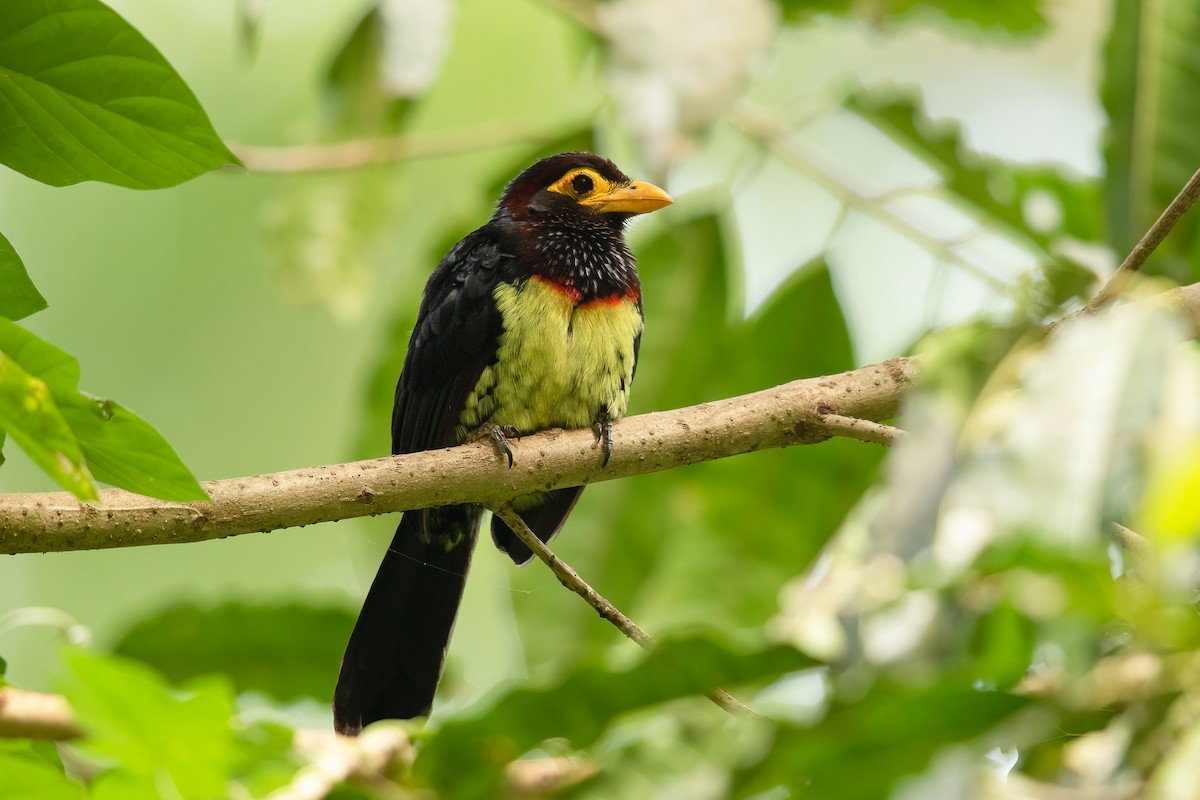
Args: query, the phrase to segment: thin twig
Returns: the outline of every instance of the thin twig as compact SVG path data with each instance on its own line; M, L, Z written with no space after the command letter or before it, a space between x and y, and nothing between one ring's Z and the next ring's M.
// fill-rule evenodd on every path
M1138 271L1171 231L1180 219L1200 197L1200 170L1197 170L1155 222L1135 246L1117 270L1092 300L1085 307L1082 313L1091 313L1108 304L1125 291L1133 274Z
M522 129L505 126L485 126L469 130L447 133L415 133L392 137L357 139L327 144L270 147L234 144L230 147L248 170L255 172L293 173L353 169L390 163L456 155L517 144L533 144L552 141L561 135L561 131Z
M651 650L656 646L654 639L579 576L575 570L563 561L533 533L523 520L509 505L492 508L493 513L508 525L515 535L544 563L548 566L563 586L576 593L592 606L603 618L644 649ZM706 694L710 699L724 710L735 716L762 719L760 714L742 703L722 689L714 689Z
M1137 555L1146 555L1149 550L1149 542L1145 537L1123 525L1117 523L1113 523L1114 534L1117 540L1124 548Z
M570 567L533 534L524 521L510 506L500 506L492 510L534 554L547 565L564 586L579 595L603 617L629 638L645 649L652 649L655 643L652 637L621 612L608 600L597 592Z
M1186 324L1189 337L1193 339L1200 339L1200 283L1194 283L1149 296L1115 310L1119 314L1124 308L1139 309L1159 308L1178 315ZM1064 326L1090 314L1085 307L1073 312L1058 320L1048 324L1045 328L1048 335L1054 335Z
M897 427L860 418L831 413L822 415L821 421L831 429L836 429L840 435L865 442L890 446L907 434L905 431Z

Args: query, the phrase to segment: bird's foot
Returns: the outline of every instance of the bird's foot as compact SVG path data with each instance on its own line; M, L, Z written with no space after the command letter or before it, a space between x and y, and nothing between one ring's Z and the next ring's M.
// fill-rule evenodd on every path
M481 441L489 438L496 447L498 453L506 456L510 469L514 463L514 456L508 440L515 438L519 439L521 434L519 430L513 426L505 425L486 424L478 429L472 438L473 441Z
M611 457L613 446L612 429L613 421L607 410L600 410L592 424L592 429L596 437L597 444L602 446L604 455L602 466L607 466Z

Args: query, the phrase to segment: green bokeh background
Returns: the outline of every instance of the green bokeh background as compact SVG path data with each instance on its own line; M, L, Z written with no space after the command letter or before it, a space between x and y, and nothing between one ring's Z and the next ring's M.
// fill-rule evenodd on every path
M443 246L485 220L496 191L531 151L516 144L345 175L295 177L225 169L167 191L137 192L92 183L55 190L6 171L0 174L0 223L51 306L26 322L31 329L80 358L84 390L119 400L155 424L202 480L231 477L385 454L388 436L376 386L374 416L367 414L373 367L419 301L419 289ZM798 572L874 474L876 459L855 442L839 442L589 488L559 544L559 552L653 631L712 624L734 630L773 613L773 588ZM683 202L633 231L635 250L658 249L644 257L648 317L677 325L648 332L633 405L635 413L724 396L901 352L921 328L874 313L866 286L892 299L906 286L913 304L925 303L931 268L872 230L856 238L861 264L886 253L891 269L835 271L831 282L819 263L787 283L787 274L808 259L741 268L735 231L719 230L699 252L653 243L668 227L703 225L708 205ZM64 610L107 646L137 619L178 600L295 599L356 608L394 525L393 519L330 524L184 546L22 556L0 560L0 610L42 605ZM253 61L238 46L234 3L122 0L111 4L161 50L192 87L227 142L271 145L324 138L321 84L332 55L368 5L297 1L270 6ZM449 57L434 87L415 109L408 130L463 131L481 124L570 132L604 104L591 49L580 30L545 5L525 0L466 0L458 10ZM487 543L478 551L451 653L451 693L466 699L528 671L547 675L580 650L633 652L538 566L515 572ZM764 102L781 96L793 78L804 85L887 71L867 35L843 30L815 37L788 31L756 92ZM313 276L304 262L318 247L303 226L278 223L305 202L341 203L348 195L363 206L362 230L346 229L343 274ZM30 689L52 688L60 636L53 627L26 626L0 638L12 682ZM991 143L985 114L974 128L985 144L1019 159L1077 153L1080 170L1095 170L1095 119L1081 112L1074 125L1042 137L1036 153L1023 137ZM917 34L908 43L913 80L928 82L931 106L964 99L952 78L931 78L937 61ZM54 489L10 444L0 492ZM865 163L895 167L899 156L870 142L851 141ZM743 329L737 319L783 281L784 286ZM800 191L784 179L773 190L783 203L796 203ZM704 179L684 173L674 179L703 195ZM846 332L832 302L834 289L850 324ZM1013 54L999 49L991 54L1002 72ZM1063 79L1079 95L1087 86L1074 74ZM955 107L967 118L987 103ZM623 152L617 140L599 143L605 152ZM744 494L751 484L765 491L757 501ZM724 343L700 338L736 330ZM1095 21L1084 3L1070 13ZM1025 68L1007 65L1017 86ZM949 298L953 317L970 312Z

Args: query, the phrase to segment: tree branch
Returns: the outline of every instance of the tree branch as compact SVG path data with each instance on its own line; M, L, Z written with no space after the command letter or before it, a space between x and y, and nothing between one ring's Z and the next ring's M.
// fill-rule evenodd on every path
M866 442L890 446L904 436L906 432L896 427L856 417L852 417L833 413L822 414L822 422L831 430L838 430L838 435Z
M899 435L895 428L871 423L893 417L918 368L915 358L897 358L844 373L800 380L758 392L681 409L626 418L613 426L614 448L611 464L602 468L591 430L547 431L512 442L517 462L511 470L488 443L473 443L454 448L205 483L212 503L171 503L119 490L105 490L99 503L82 503L67 493L0 494L0 553L54 552L201 541L254 532L458 503L500 507L518 495L644 474L765 449L817 443L838 435L887 444ZM1200 338L1200 283L1172 290L1131 305L1165 307L1185 316L1192 338Z
M121 490L105 490L99 503L82 503L64 492L0 495L0 553L51 552L198 541L341 519L459 503L474 503L495 508L522 494L633 476L764 449L816 443L843 434L878 442L878 430L826 420L827 415L875 420L892 417L916 370L914 359L899 358L837 375L801 380L763 391L686 408L628 418L615 424L612 460L604 468L591 430L551 430L512 442L516 463L511 470L488 443L471 443L454 448L205 483L212 503L176 503L156 500Z
M1118 269L1090 302L1083 308L1083 313L1091 313L1111 302L1125 290L1133 273L1137 272L1170 232L1182 216L1187 212L1200 196L1200 169L1188 181L1152 226L1135 246Z
M1188 336L1193 339L1200 339L1200 283L1175 288L1143 299L1130 304L1133 308L1158 307L1179 315L1187 325ZM1091 313L1086 306L1046 326L1047 333L1053 334L1063 325ZM1115 313L1120 313L1122 309L1118 308Z

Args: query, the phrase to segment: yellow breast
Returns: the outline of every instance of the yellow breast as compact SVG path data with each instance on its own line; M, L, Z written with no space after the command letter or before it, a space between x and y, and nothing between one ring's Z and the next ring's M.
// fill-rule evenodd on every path
M514 427L525 433L552 427L577 428L590 426L600 411L606 409L613 420L625 414L634 365L634 343L644 324L634 300L624 297L577 302L571 294L549 281L535 277L518 284L500 284L493 294L504 324L495 364L484 370L460 417L460 436L486 423Z

